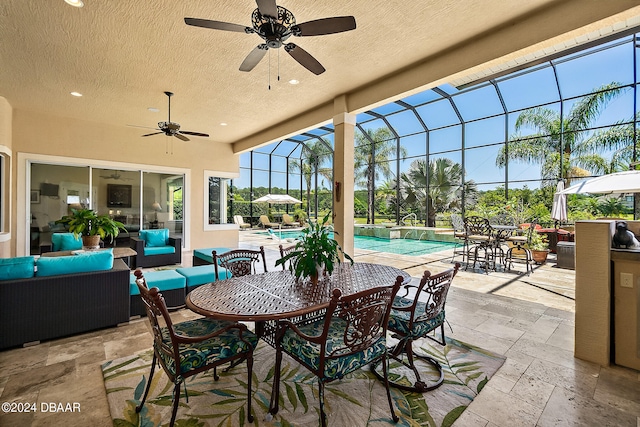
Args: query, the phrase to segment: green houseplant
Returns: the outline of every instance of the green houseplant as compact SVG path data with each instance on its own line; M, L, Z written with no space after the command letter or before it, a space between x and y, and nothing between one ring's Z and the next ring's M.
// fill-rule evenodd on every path
M111 218L107 215L99 215L91 209L77 209L71 208L71 214L63 217L55 222L63 225L76 236L82 236L83 243L83 247L91 248L95 248L99 247L99 241L109 237L111 243L119 234L120 230L127 232L124 224Z
M529 244L529 248L532 254L533 261L539 264L546 262L547 256L549 252L549 246L545 236L539 233L534 229L531 235L531 239Z
M316 223L310 222L307 228L303 229L294 250L286 255L282 258L276 261L275 266L281 265L290 260L292 271L297 279L308 277L313 284L317 284L318 278L320 274L330 274L333 272L335 265L340 263L340 253L353 264L353 260L348 254L344 253L338 243L331 235L333 228L328 224L331 213L329 211L322 220Z

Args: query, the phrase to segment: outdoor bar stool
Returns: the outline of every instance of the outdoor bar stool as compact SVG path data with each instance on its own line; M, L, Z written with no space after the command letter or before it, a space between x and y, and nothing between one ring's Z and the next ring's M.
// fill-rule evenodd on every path
M526 270L528 274L533 272L533 259L531 251L529 248L533 231L536 227L537 223L537 219L533 219L524 235L520 234L513 235L506 240L513 245L507 251L505 262L508 270L511 270L513 263L515 259L523 261L526 265ZM515 249L518 253L523 252L525 257L514 257L514 251Z
M451 221L454 232L454 237L456 241L456 246L454 247L453 254L451 262L453 263L456 255L458 254L462 254L462 263L464 263L467 255L468 249L468 236L465 227L464 221L459 214L451 214ZM463 245L461 249L459 249L459 245Z
M471 262L471 257L473 257L473 270L476 266L476 263L480 260L485 269L485 272L488 272L493 261L493 241L491 225L487 219L477 216L469 216L464 219L465 228L467 235L467 262L465 266L465 271Z

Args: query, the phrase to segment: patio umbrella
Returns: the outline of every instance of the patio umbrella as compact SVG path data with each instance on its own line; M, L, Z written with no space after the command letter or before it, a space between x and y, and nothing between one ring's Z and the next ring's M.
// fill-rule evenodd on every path
M303 202L287 194L268 194L253 201L257 203L264 202L274 204L299 204Z
M564 181L560 180L557 185L556 193L554 195L553 203L551 213L551 218L558 222L567 221L567 209L566 194L561 193L564 189Z
M640 193L640 171L634 170L609 174L583 181L568 188L561 191L561 194L577 194L588 193L599 194L622 193Z

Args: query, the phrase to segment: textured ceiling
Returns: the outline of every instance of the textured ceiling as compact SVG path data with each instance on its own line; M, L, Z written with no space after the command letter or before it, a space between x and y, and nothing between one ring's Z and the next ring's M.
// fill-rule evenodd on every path
M165 91L173 91L171 120L181 124L183 130L210 133L212 142L234 142L332 100L337 96L363 86L498 27L503 27L558 0L475 0L455 1L433 0L337 0L300 2L281 0L277 3L290 10L299 22L333 16L354 15L357 22L357 30L340 34L290 39L317 58L328 71L317 77L303 68L281 49L272 51L248 74L237 69L245 57L261 40L257 35L203 29L184 25L183 17L192 17L217 20L250 26L250 16L256 6L253 0L177 0L113 1L86 0L83 8L70 7L61 0L1 0L0 5L0 93L13 107L120 126L137 125L154 127L157 122L167 120ZM85 95L77 99L68 94L73 90ZM294 87L286 82L295 78L302 82ZM160 108L158 113L148 112L147 107Z

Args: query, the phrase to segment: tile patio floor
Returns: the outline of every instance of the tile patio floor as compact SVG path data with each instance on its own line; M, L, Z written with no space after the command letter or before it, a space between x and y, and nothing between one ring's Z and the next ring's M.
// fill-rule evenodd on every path
M459 427L579 426L621 426L640 427L640 372L619 367L602 367L573 357L574 321L574 271L556 268L553 256L545 265L537 267L533 275L499 272L461 271L455 280L447 301L447 318L453 330L446 329L447 335L507 356L506 362L453 426ZM150 347L151 337L145 319L136 319L123 326L43 343L36 346L0 352L0 402L37 402L39 410L42 402L79 402L81 413L0 414L0 426L112 426L100 369L101 362L132 354ZM390 264L408 271L415 279L428 269L436 273L451 266L451 251L417 257L403 256L372 251L355 250L355 261ZM247 232L241 232L241 247L265 246L269 269L279 256L277 249L278 242ZM187 309L173 313L177 322L194 316ZM191 254L183 254L184 265L191 265ZM525 266L517 265L514 270L522 272ZM260 425L271 425L260 420Z

